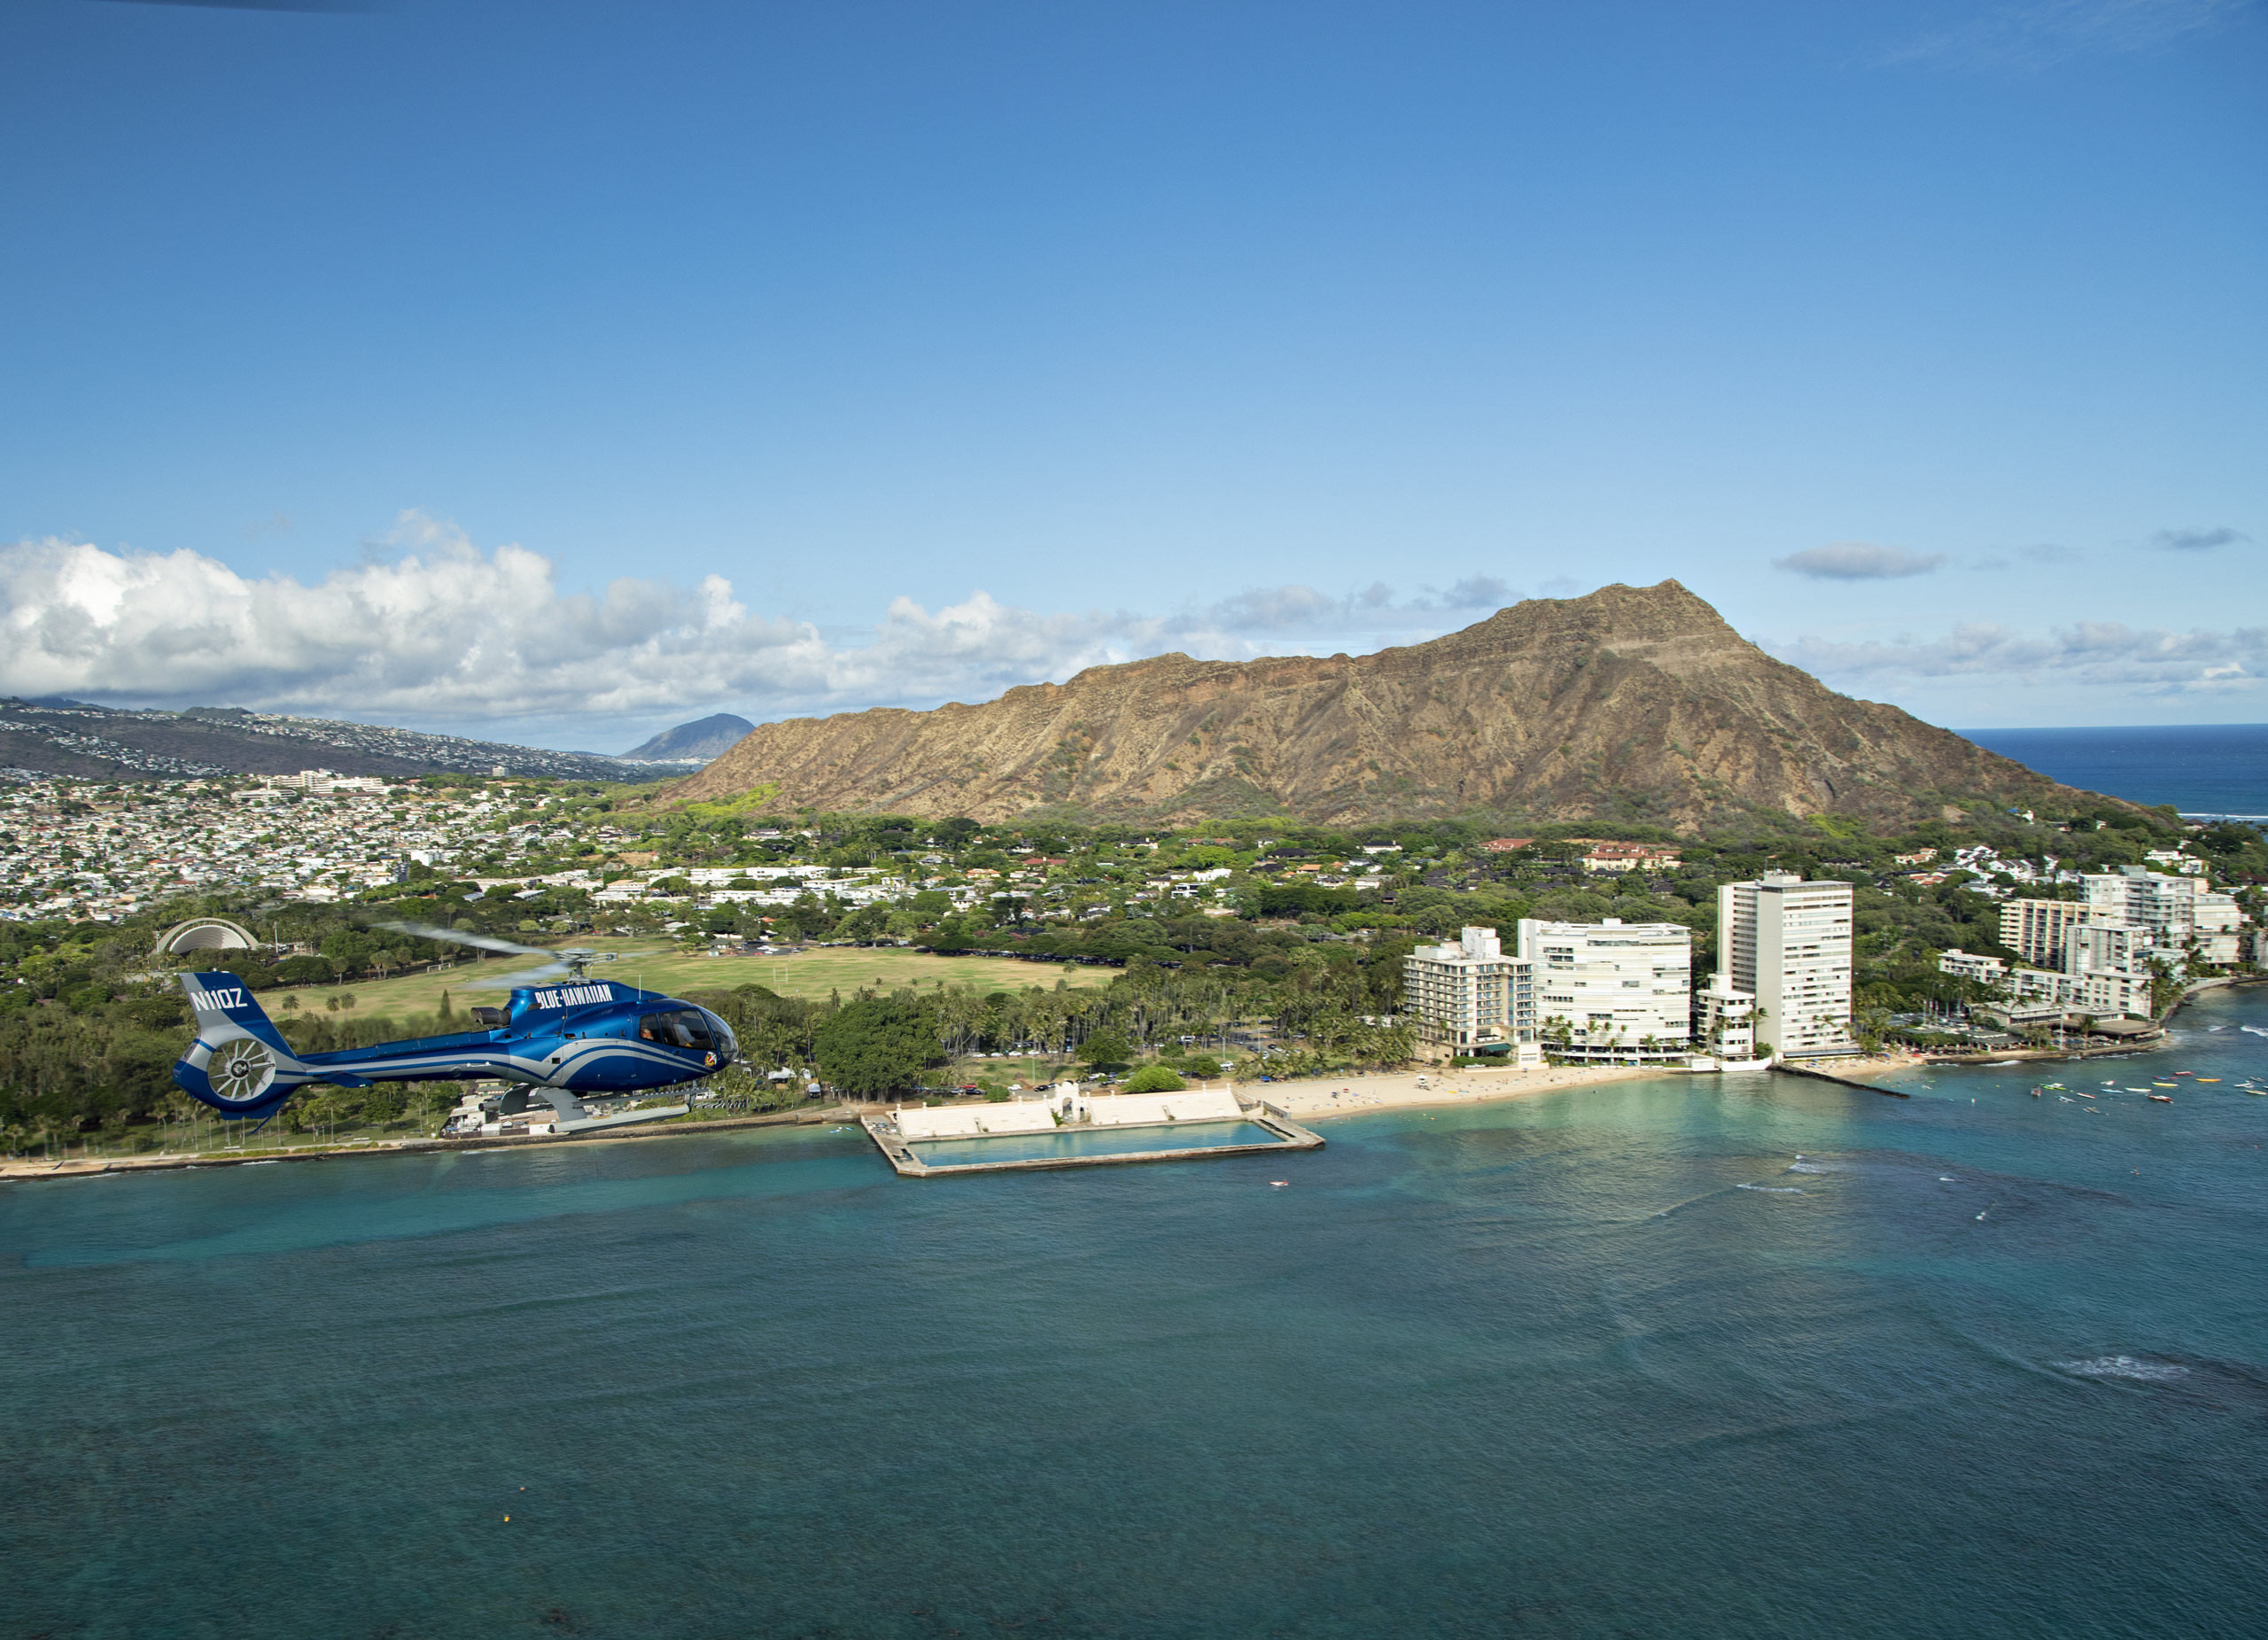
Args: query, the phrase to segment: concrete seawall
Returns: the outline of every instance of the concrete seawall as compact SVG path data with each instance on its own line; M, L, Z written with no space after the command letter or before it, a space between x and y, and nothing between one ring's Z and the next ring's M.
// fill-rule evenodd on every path
M1774 1073L1825 1081L1855 1090L1900 1099L1910 1099L1910 1093L1855 1081L1821 1071L1775 1061L1771 1068Z

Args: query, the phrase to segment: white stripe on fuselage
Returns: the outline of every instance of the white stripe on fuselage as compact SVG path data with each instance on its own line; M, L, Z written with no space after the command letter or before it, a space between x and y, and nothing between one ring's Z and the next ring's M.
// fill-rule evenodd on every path
M712 1068L690 1065L671 1051L624 1038L593 1038L573 1039L558 1050L559 1063L550 1064L550 1055L534 1058L505 1051L505 1044L492 1049L461 1048L433 1054L331 1061L309 1069L308 1080L335 1072L386 1079L414 1079L448 1069L487 1069L497 1074L553 1086L566 1086L579 1061L591 1055L624 1055L673 1072L675 1080L692 1080Z

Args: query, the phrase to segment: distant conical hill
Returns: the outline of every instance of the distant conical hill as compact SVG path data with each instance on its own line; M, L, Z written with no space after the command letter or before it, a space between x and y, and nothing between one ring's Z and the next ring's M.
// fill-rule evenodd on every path
M626 761L668 761L716 758L750 733L754 727L749 720L730 713L718 713L661 732L623 756Z
M1709 604L1672 579L1647 588L1612 585L1579 599L1525 601L1454 634L1365 656L1207 663L1177 654L1084 671L1067 683L1017 687L991 703L920 711L884 709L762 725L667 797L715 800L764 790L763 808L967 816L987 823L1041 809L1154 823L1277 812L1340 824L1480 811L1541 820L1615 818L1690 830L1741 811L1842 814L1893 824L1936 817L1945 804L2057 806L2091 799L1892 706L1846 698L1741 638Z

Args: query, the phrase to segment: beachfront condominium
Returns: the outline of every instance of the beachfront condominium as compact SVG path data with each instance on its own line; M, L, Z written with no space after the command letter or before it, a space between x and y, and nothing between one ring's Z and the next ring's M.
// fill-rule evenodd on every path
M1418 945L1404 961L1405 1011L1415 1016L1420 1042L1462 1055L1502 1056L1517 1064L1540 1064L1533 964L1503 952L1499 934L1494 929L1466 927L1457 941Z
M1754 1034L1759 1053L1775 1050L1783 1057L1821 1056L1852 1052L1852 892L1849 883L1838 881L1808 882L1794 873L1767 872L1758 880L1721 884L1718 891L1719 988L1754 998Z
M1696 992L1694 1009L1697 1052L1730 1065L1751 1062L1755 1057L1754 998L1718 976L1707 986Z
M2086 921L2087 905L2080 901L2016 898L2004 903L2000 910L2000 944L2017 952L2024 963L2039 969L2060 970L2065 968L2067 949L2072 931Z
M2196 875L2156 874L2140 866L2127 865L2109 873L2083 876L2087 923L2148 929L2155 945L2173 953L2194 951L2198 959L2208 963L2233 963L2241 958L2241 913L2233 896L2215 891Z
M1682 1059L1689 1051L1692 1011L1690 929L1671 923L1635 924L1611 918L1596 924L1523 920L1517 924L1517 954L1534 964L1542 1033L1555 1054L1566 1058L1616 1061Z

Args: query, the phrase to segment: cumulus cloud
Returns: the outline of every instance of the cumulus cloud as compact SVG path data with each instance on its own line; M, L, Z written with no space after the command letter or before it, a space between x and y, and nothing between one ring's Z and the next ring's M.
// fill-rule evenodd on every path
M1409 640L1465 625L1509 590L1487 576L1401 598L1381 583L1344 596L1297 586L1252 590L1161 617L1118 611L1038 612L1002 603L983 591L936 611L900 596L862 641L836 642L812 624L751 613L718 575L687 588L656 580L621 579L595 596L562 591L550 560L517 544L483 553L454 527L407 513L379 551L311 585L281 575L253 580L198 552L144 553L50 539L0 548L0 691L20 696L70 695L158 705L221 704L415 722L648 718L688 707L727 703L763 714L989 697L1006 688L1176 649L1223 659Z
M2151 538L2151 544L2159 550L2204 551L2225 546L2249 542L2250 538L2232 528L2222 526L2207 528L2166 529L2156 532Z
M2224 632L2140 629L2116 622L2085 622L2036 637L1995 623L1963 624L1941 639L1924 641L1905 635L1889 641L1842 642L1810 637L1765 646L1779 657L1840 686L1876 688L1912 680L1996 676L2021 683L2116 687L2138 695L2163 696L2225 694L2256 689L2268 676L2268 626Z
M1946 555L1916 553L1906 548L1853 541L1836 543L1772 560L1775 569L1814 579L1851 580L1908 577L1930 572L1946 562Z
M1988 10L1959 23L1915 37L1884 54L1881 66L1910 66L1961 71L2036 70L2081 57L2131 54L2161 50L2218 29L2244 12L2250 0L2034 0Z

